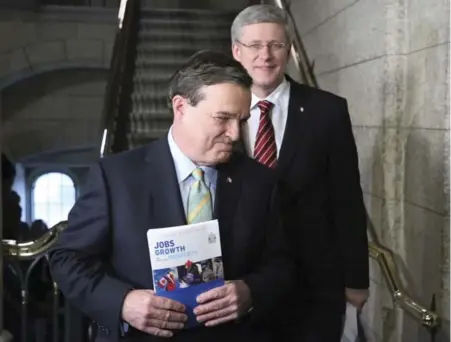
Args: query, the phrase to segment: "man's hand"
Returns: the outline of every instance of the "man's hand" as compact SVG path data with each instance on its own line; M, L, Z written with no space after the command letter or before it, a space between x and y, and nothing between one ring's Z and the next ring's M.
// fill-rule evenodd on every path
M197 320L209 327L217 325L234 320L240 317L244 314L248 312L252 304L251 294L249 289L245 282L241 280L227 282L224 286L213 289L198 296L197 300L200 305L194 309L194 313L197 317Z
M360 311L363 307L367 300L369 296L369 290L367 289L356 289L346 288L345 291L346 296L346 300Z
M172 337L174 333L170 330L182 329L187 318L185 314L185 308L183 304L166 298L156 296L152 290L133 290L126 297L122 309L122 319L138 330L160 337Z

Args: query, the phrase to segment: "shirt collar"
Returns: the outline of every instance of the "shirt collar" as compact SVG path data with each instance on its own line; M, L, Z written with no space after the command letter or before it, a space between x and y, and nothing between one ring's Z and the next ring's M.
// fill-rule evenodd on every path
M198 166L189 159L180 149L176 143L173 137L172 132L172 125L168 133L168 142L171 154L174 162L178 183L180 184L186 180ZM201 168L205 174L205 181L211 182L215 185L217 177L217 172L216 168L203 166Z
M280 101L285 91L289 85L289 83L286 79L285 76L282 81L276 89L264 99L262 99L253 94L252 93L251 110L256 106L259 101L265 100L269 101L275 105Z

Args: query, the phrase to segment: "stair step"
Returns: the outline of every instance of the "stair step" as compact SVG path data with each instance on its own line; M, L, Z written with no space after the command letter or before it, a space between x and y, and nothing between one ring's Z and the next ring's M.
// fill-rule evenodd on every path
M168 72L166 71L160 72L156 70L145 70L141 71L143 72L135 73L133 77L133 81L136 86L140 87L143 85L147 87L147 85L151 85L155 87L166 86L173 73L174 72Z
M140 51L137 55L135 63L137 69L144 68L151 68L154 62L156 66L163 66L169 64L179 67L188 60L193 55L203 48L189 47L183 48L175 46L149 46L149 48L140 47ZM230 46L219 46L216 49L210 45L205 47L204 49L209 49L222 51L231 56L231 51Z
M169 126L167 129L163 129L155 130L149 132L143 133L131 133L128 135L129 147L133 148L144 145L163 137L167 135L168 134Z
M205 21L212 20L225 21L229 21L231 24L238 13L235 12L206 9L162 9L142 8L140 12L141 14L141 20L155 18L153 19L182 20Z
M168 118L164 120L150 120L146 121L138 120L130 121L128 136L138 135L146 135L155 131L160 132L167 132L171 126L173 122L172 118Z
M204 40L225 40L230 41L230 32L229 28L225 27L211 27L207 29L203 28L193 28L187 29L172 27L167 29L163 28L148 29L146 28L139 30L138 35L138 40L154 40L158 39L171 40L187 39L196 41L197 40L203 41Z
M146 132L151 130L156 127L157 128L164 128L172 124L173 119L172 115L168 115L166 114L158 116L159 117L155 116L156 111L149 116L141 115L143 114L133 113L133 117L131 117L130 123L134 125L134 129L130 129L131 132Z
M138 101L132 101L132 111L137 113L158 112L163 112L163 110L168 110L168 100L166 96L158 98L148 98L142 99Z
M135 68L137 72L141 72L141 69L148 69L153 68L157 69L162 68L175 67L174 70L186 62L191 55L191 51L189 55L188 52L185 56L164 54L162 52L160 55L150 54L138 54L138 55L135 61Z
M130 114L130 118L134 120L172 120L173 116L172 112L169 108L165 107L161 107L153 109L148 107L140 111L138 111L132 110Z
M129 138L131 138L137 141L141 140L145 140L149 141L150 140L157 139L164 136L168 133L170 126L166 127L168 128L163 128L150 130L146 132L139 132L129 133Z
M166 96L157 98L153 97L153 99L149 93L148 98L143 98L139 100L133 100L131 106L133 112L140 116L144 116L149 114L151 115L154 113L163 113L168 112L168 100Z
M153 119L154 120L140 119L130 120L129 135L141 135L156 131L167 131L173 122L172 117L165 117L167 118Z
M186 46L170 45L157 44L155 45L141 45L139 48L139 52L137 55L137 61L143 60L147 60L153 58L166 59L175 58L180 59L184 58L187 59L199 50L195 47L187 45Z
M163 94L163 91L167 93L169 81L169 78L162 79L154 78L153 80L135 79L135 82L133 84L133 93L136 93L134 99L147 98L150 94L157 93Z
M169 34L160 36L151 34L153 35L146 35L139 38L138 45L138 53L141 46L150 45L152 46L157 44L164 46L176 46L180 45L185 47L186 46L205 46L203 47L213 46L217 47L218 46L230 46L230 41L229 37L222 37L215 35L207 34L200 36L195 36L191 34L184 35L169 35Z
M167 78L164 83L157 79L153 83L151 80L147 82L145 81L138 81L133 84L133 93L136 93L135 97L136 101L148 101L145 99L151 99L156 102L167 101L167 93L169 82L169 78ZM154 95L155 92L159 95ZM165 92L164 96L161 95Z
M139 23L139 30L169 29L170 30L174 28L177 29L191 30L206 29L221 29L226 30L230 32L230 28L232 23L228 20L215 19L209 20L188 20L184 18L177 18L169 20L165 19L155 18L142 18Z
M151 101L159 100L164 99L162 100L166 101L168 95L168 91L167 87L156 87L151 91L143 91L140 89L134 89L139 91L134 91L132 95L131 94L132 103L141 103Z
M230 52L231 46L229 39L220 40L190 41L185 39L181 39L177 41L143 41L138 43L137 50L137 54L145 54L149 51L159 50L174 51L188 51L211 50L215 50L222 51L227 53Z
M172 74L183 64L181 63L176 64L174 63L169 61L168 63L160 62L162 63L148 64L136 64L135 71L138 74L147 73L151 73L155 75L167 75L169 79Z

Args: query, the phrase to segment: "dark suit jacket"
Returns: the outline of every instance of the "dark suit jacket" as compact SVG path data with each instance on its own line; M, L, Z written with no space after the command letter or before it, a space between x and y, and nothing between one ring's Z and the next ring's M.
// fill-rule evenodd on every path
M79 198L69 216L69 226L61 235L51 253L50 264L52 275L66 297L99 325L99 340L117 341L119 337L122 304L127 293L132 289L153 289L153 283L146 234L147 229L186 224L184 212L172 158L166 137L145 147L103 159L91 169L86 192ZM178 333L172 340L183 341L221 340L268 340L264 323L274 310L291 283L292 263L286 253L279 223L279 218L276 180L274 173L244 155L234 154L231 161L218 167L218 174L215 213L219 221L225 276L227 280L243 279L249 287L253 298L254 310L239 323L230 323L218 328L202 328ZM131 329L125 340L159 341L161 339ZM280 284L280 275L287 280ZM227 181L228 176L233 182Z
M287 122L276 170L281 181L281 193L288 240L296 252L296 258L298 269L298 279L297 283L301 285L298 298L298 312L317 318L323 323L329 311L345 310L344 287L363 289L369 287L368 254L368 247L366 231L366 215L360 183L357 153L347 106L345 99L324 91L299 84L288 78L291 84ZM337 319L341 319L339 314L334 313Z

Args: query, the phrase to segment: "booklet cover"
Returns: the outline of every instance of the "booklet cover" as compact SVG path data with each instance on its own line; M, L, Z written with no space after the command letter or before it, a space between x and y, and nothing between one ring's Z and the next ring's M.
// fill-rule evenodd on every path
M224 285L224 274L218 220L213 220L200 223L167 228L149 229L147 235L153 276L154 290L157 295L166 297L183 303L187 309L188 320L184 327L188 328L193 327L199 324L196 320L193 310L197 305L196 299L198 295L216 287Z

